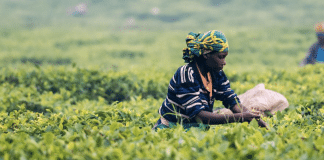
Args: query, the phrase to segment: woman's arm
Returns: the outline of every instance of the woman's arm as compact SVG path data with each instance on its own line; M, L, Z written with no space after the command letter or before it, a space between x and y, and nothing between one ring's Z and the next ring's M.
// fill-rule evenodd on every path
M233 113L237 113L248 112L249 110L241 104L239 104L241 103L237 104L231 108L231 110Z
M197 115L196 117L200 119L204 124L211 124L209 125L221 124L237 122L249 122L254 118L260 118L260 116L249 112L238 113L232 114L216 114L211 112L205 111L200 111Z
M305 58L303 59L299 65L300 66L304 66L308 64L314 64L316 63L316 59L317 51L319 44L318 46L318 42L315 43L311 46L306 54Z
M249 110L241 104L236 104L235 106L231 108L232 112L237 114L238 113L250 112L249 111ZM258 123L260 127L266 127L267 129L267 124L261 119L257 119ZM252 121L253 118L249 118L251 119L248 119L248 121Z

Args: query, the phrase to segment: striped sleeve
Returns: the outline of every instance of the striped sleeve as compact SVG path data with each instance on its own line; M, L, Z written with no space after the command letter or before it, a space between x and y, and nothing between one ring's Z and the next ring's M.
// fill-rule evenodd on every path
M240 103L240 102L239 98L238 98L236 93L230 88L230 83L226 76L224 72L222 70L221 77L220 75L217 88L218 89L213 91L216 93L215 99L218 100L222 101L224 107L229 108L233 107L236 103L237 103L235 99L237 99L238 103Z
M174 99L181 105L185 112L185 115L189 116L190 119L196 116L200 111L205 109L206 107L202 102L201 98L200 97L200 86L198 81L194 79L193 72L194 72L192 68L187 65L183 65L185 66L180 67L176 73L174 77L174 80L176 84L175 86L171 80L172 83L170 83L171 87L168 89L173 88L174 90L174 94L172 95L168 95L169 99Z

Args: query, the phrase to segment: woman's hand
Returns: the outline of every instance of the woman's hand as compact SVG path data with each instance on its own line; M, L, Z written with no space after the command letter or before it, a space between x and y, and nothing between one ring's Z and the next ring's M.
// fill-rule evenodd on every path
M254 114L258 114L258 115L262 114L264 116L266 115L262 112L260 112L259 108L252 108L252 113ZM262 119L258 119L258 123L260 127L266 127L268 130L267 123L265 123Z
M251 113L262 115L263 117L267 117L267 116L264 112L269 110L261 111L260 110L260 109L256 107L252 107L250 112L253 112Z
M248 122L252 121L253 118L260 118L260 116L261 115L250 112L244 112L242 113L244 121L248 121Z
M254 119L252 118L257 118L258 123L260 127L266 127L268 130L267 123L264 122L264 121L260 119L260 114L263 114L261 115L266 116L257 108L252 108L252 112L251 112L245 107L241 104L239 105L236 104L232 109L233 113L251 113L255 115L258 115L259 117L251 117L251 115L247 115L247 117L244 117L243 115L244 121L250 122Z
M256 118L257 122L258 120L258 125L261 127L266 127L264 128L268 129L267 125L268 127L267 123L266 123L261 119L260 118L260 114L256 114L251 112L244 112L242 113L247 115L243 116L244 120L250 123L253 119L254 118Z
M260 119L258 122L258 123L260 127L265 127L268 131L268 124L264 122L264 121Z

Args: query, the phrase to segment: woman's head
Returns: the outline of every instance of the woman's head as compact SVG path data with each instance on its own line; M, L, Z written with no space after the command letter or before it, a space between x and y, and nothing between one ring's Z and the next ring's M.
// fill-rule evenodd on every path
M228 44L227 40L222 32L214 30L207 32L203 34L198 34L191 32L189 34L186 39L187 46L188 47L183 49L183 58L187 64L188 63L191 62L195 60L204 60L202 59L202 55L206 55L206 59L207 58L216 53L220 53L225 52L223 53L228 53Z
M208 70L218 71L223 70L223 68L226 64L226 63L225 59L228 54L228 52L219 52L207 50L203 50L202 52L203 52L201 56L197 57L194 58L194 61L198 63L203 64L206 66Z
M317 23L315 27L316 34L319 42L322 44L324 44L324 22L320 22L322 23Z
M211 52L213 53L203 54L202 58L203 57L205 59L205 63L206 65L209 69L210 70L218 71L223 70L223 68L226 64L226 63L225 59L228 54L228 52L213 52L215 53Z

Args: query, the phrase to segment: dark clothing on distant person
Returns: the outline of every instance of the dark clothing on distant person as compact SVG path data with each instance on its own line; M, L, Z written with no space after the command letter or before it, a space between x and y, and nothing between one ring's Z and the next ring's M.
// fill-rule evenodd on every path
M306 55L306 56L301 63L300 66L304 66L308 64L314 64L318 62L324 62L324 59L322 58L324 53L323 54L324 48L321 48L321 44L320 46L319 42L317 42L313 44L309 49L307 54Z
M315 29L315 30L318 41L312 45L309 49L308 54L307 52L306 56L300 64L300 66L304 66L308 64L323 63L324 63L324 22L323 22L316 24Z

